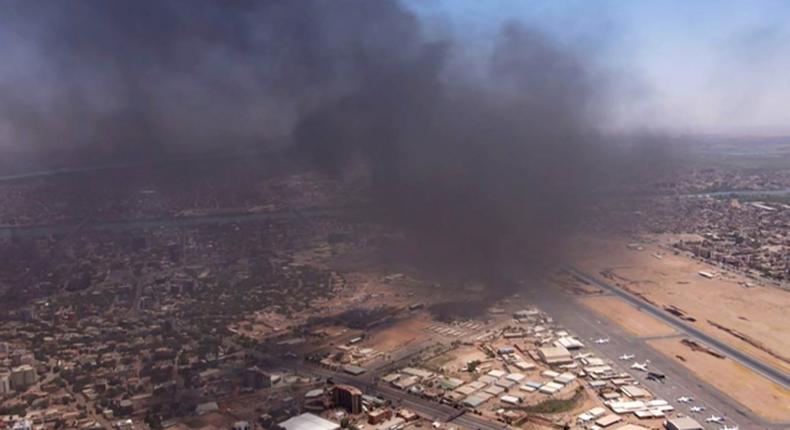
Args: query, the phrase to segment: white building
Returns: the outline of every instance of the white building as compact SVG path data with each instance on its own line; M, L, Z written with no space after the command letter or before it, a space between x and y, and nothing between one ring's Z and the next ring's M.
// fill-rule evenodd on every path
M0 373L0 395L4 394L8 394L11 392L11 388L10 373L4 371Z
M245 421L239 421L233 424L233 430L251 430L251 426L249 422Z
M543 361L548 364L561 364L573 362L570 352L566 348L559 346L553 347L542 347L538 349L538 353Z
M20 420L22 421L17 421L12 428L12 430L31 430L33 429L32 424L30 421L26 420Z
M584 344L577 339L573 337L569 336L564 336L555 341L555 346L560 346L565 348L568 350L573 350L577 349L584 348Z
M500 398L501 402L506 403L512 405L517 405L521 403L523 399L519 396L513 395L504 395Z
M283 422L278 425L286 430L340 430L340 425L310 413L306 413L290 418Z

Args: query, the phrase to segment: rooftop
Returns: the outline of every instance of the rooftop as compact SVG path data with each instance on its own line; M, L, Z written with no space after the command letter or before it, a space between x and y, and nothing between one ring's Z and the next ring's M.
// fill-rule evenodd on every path
M336 430L340 429L340 425L310 413L305 413L291 418L278 424L286 430Z
M671 419L667 421L667 429L674 430L701 430L705 428L695 420L689 417L682 417L680 418Z

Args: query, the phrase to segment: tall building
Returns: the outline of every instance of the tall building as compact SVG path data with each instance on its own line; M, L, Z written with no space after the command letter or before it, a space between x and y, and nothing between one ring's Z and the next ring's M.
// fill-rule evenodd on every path
M233 426L233 430L251 430L251 426L249 422L245 421L237 421Z
M0 371L0 395L7 394L11 392L10 374L6 371Z
M351 414L358 414L362 412L362 393L358 388L348 385L335 385L333 392L333 401L336 406L342 407L347 410Z
M243 373L243 380L244 386L256 389L268 388L272 386L273 382L276 382L271 374L267 373L256 366L245 369Z
M38 378L35 368L28 364L25 364L12 369L10 376L11 387L15 390L21 390L35 384Z

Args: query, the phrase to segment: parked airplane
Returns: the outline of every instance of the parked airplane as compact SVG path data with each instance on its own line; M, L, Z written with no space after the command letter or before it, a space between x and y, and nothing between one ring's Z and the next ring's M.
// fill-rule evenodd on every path
M677 402L682 403L689 403L693 401L693 398L684 396L680 396L682 397L677 398Z
M635 355L631 354L624 354L619 357L619 359L624 361L634 359L635 357Z
M648 363L647 362L643 363L634 362L631 366L632 369L636 369L643 372L647 372L647 367Z
M709 423L722 423L724 420L724 418L720 416L717 416L713 415L709 417L704 420Z
M720 430L739 430L739 427L737 425L732 427L731 427L724 425L726 426L720 427Z
M702 406L693 406L689 408L690 412L694 413L698 413L704 411L706 407Z
M607 336L606 338L599 338L594 341L597 344L604 344L609 343L609 339L610 340Z

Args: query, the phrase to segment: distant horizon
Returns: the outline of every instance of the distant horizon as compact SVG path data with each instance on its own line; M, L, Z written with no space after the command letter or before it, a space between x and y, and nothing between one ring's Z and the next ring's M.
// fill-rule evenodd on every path
M609 0L589 1L567 0L561 1L541 0L526 2L515 0L440 0L433 2L406 0L407 4L441 33L455 32L466 38L472 51L485 49L485 42L502 22L519 21L538 29L568 47L584 54L595 67L615 81L610 106L613 111L614 126L628 129L653 128L670 132L777 135L790 133L790 72L790 2L766 0L744 1L725 1L703 0L691 2L677 0L629 2Z
M241 31L252 45L268 39L257 32L290 39L282 20L207 1L203 19L187 2L172 10L155 2L141 2L131 9L137 14L121 13L86 2L76 2L72 11L53 1L39 8L24 2L9 1L0 6L0 41L6 48L0 79L0 171L29 171L31 166L87 165L116 160L157 157L158 151L202 154L255 146L265 148L271 139L296 139L298 123L325 95L328 101L349 88L349 82L360 83L359 70L345 63L350 57L332 43L350 43L346 35L316 32L301 42L311 49L283 49L295 58L288 58L262 43L252 56L237 44L236 33L223 26L225 14L250 25ZM363 18L359 24L381 21L365 40L378 45L370 51L391 58L409 58L419 49L440 45L433 53L437 82L453 82L425 99L407 103L415 108L428 104L444 91L492 92L502 75L492 71L492 58L511 24L524 28L528 44L499 51L529 62L522 86L495 93L499 99L553 93L523 118L552 111L547 105L567 94L563 110L584 118L584 125L591 134L664 136L669 138L782 139L790 136L790 3L770 0L716 2L712 0L645 2L596 1L440 0L394 0L375 7L390 10L414 38L411 48L389 46L398 30L384 28L385 15ZM314 16L331 22L354 18L325 7ZM161 42L149 44L134 29L156 30ZM167 20L182 20L190 26L173 33ZM189 44L216 30L215 39L191 48ZM407 75L415 81L426 73L419 69ZM108 20L116 20L116 26L90 25ZM556 55L555 64L540 55ZM557 80L547 86L543 76ZM543 73L541 67L557 69Z
M171 152L163 154L164 158L143 158L136 160L107 159L103 162L95 162L82 164L70 162L62 163L42 163L38 164L31 162L21 169L15 170L0 166L0 182L23 180L62 174L81 173L95 171L152 166L175 162L200 161L208 161L219 158L229 159L245 157L258 154L262 155L271 152L275 153L284 149L280 148L261 148L257 150L244 150L234 149L222 155L216 150L207 150L200 152ZM679 132L675 133L657 132L656 136L670 140L675 144L679 143L678 140L695 139L747 140L752 139L778 141L771 144L790 144L790 133L773 135L759 135L692 132L685 133ZM603 135L627 137L632 135L638 138L645 136L638 131L625 130Z

